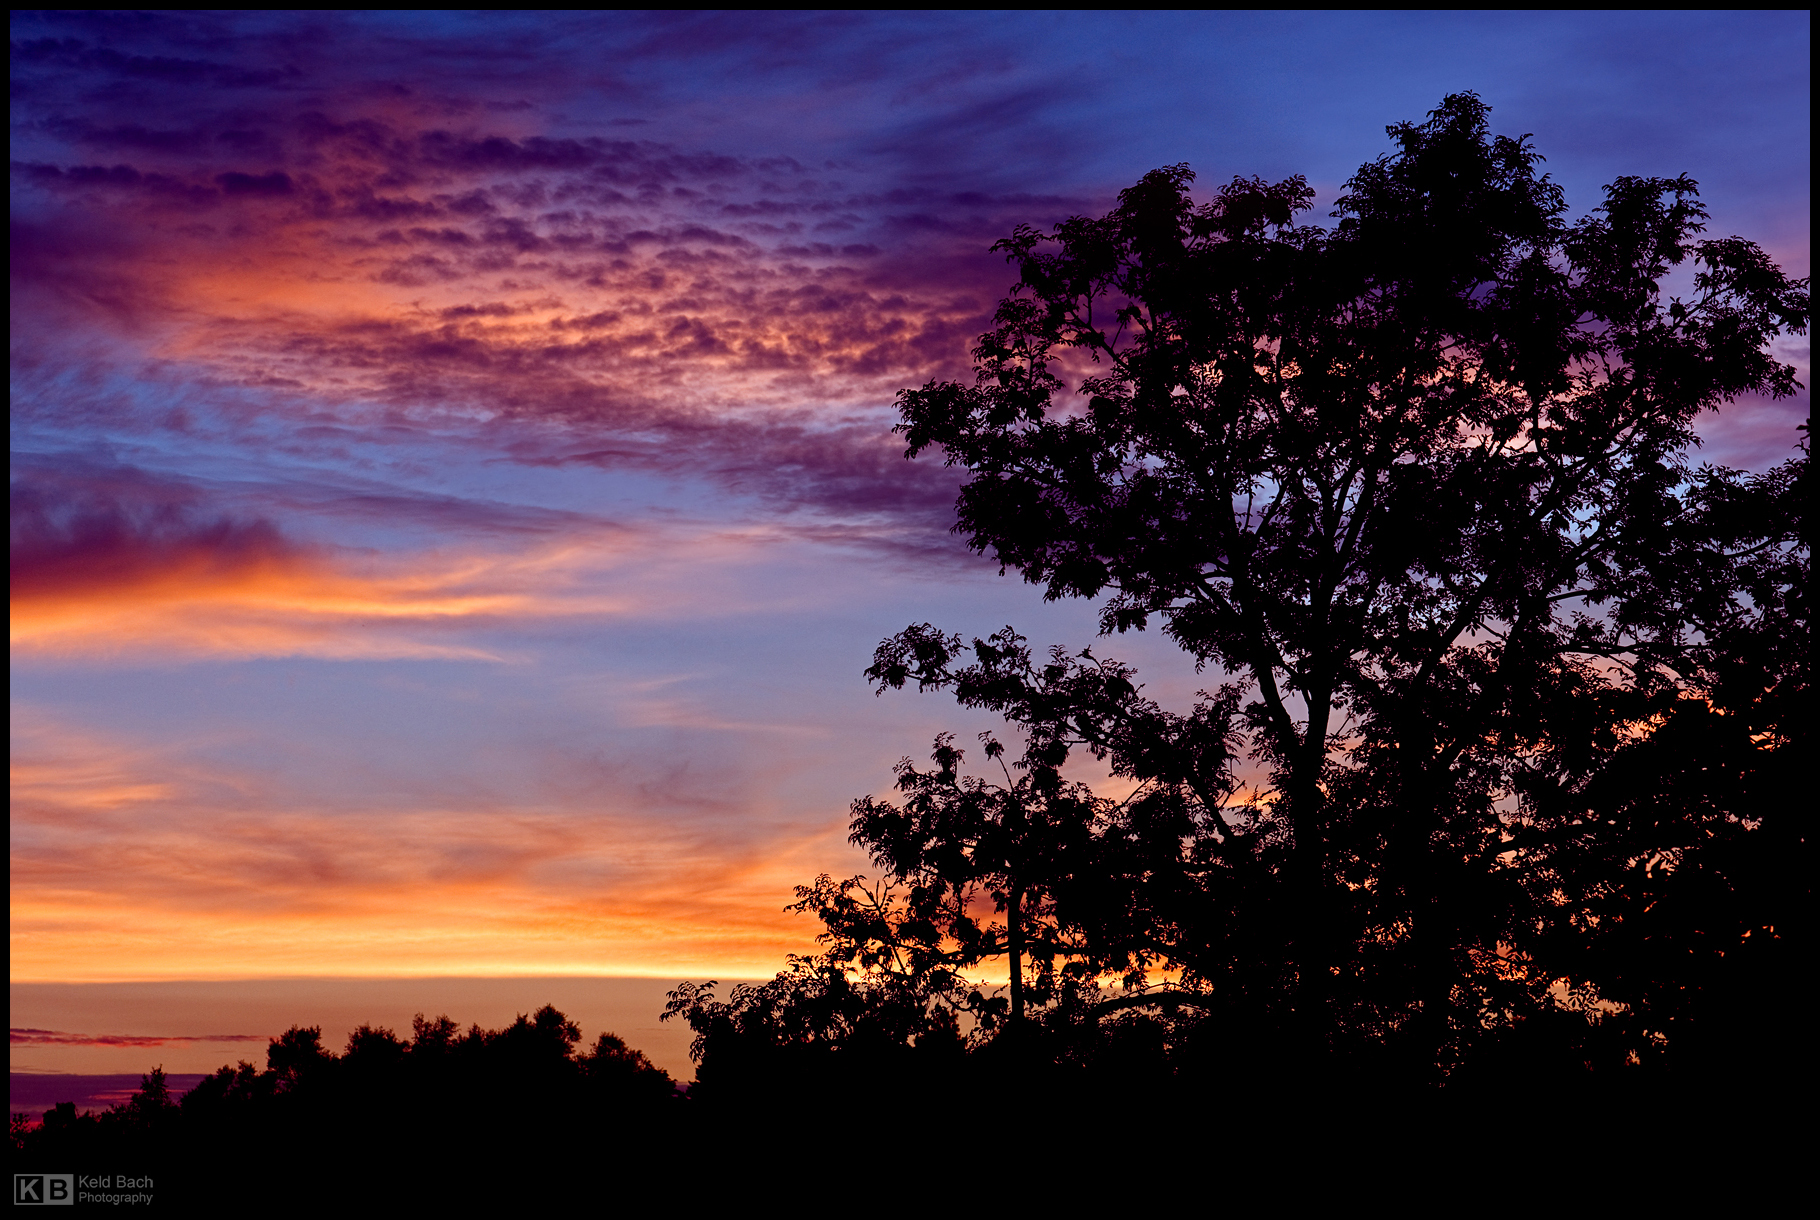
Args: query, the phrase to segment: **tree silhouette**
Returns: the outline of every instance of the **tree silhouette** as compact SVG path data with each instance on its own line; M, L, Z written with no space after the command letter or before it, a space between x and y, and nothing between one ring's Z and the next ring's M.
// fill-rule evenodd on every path
M274 1075L278 1092L291 1091L302 1087L320 1075L334 1059L333 1054L321 1044L322 1032L320 1026L304 1027L293 1026L270 1043L267 1054L268 1068Z
M1036 966L1035 992L1042 1001L1056 994L1056 963L1074 955L1053 919L1052 881L1071 872L1070 854L1086 845L1102 805L1084 785L1068 783L1046 759L1047 743L1033 741L1018 764L1021 775L1013 778L1001 743L985 733L982 752L1001 766L1003 785L959 774L963 754L946 734L936 739L931 771L920 771L906 759L897 769L902 806L867 798L854 802L852 839L865 845L894 884L909 886L901 904L891 902L891 885L866 888L859 877L836 885L825 877L799 891L797 909L812 910L824 921L830 956L963 1008L991 1029L1007 1018L1015 1027L1024 1021L1027 994L1026 963ZM1008 994L987 998L968 983L964 972L999 956L1007 959ZM986 900L1005 921L981 920Z
M52 1109L37 1126L14 1120L11 1132L15 1162L40 1170L61 1167L157 1180L158 1203L201 1212L237 1191L270 1190L273 1177L308 1167L298 1180L282 1179L288 1196L343 1198L352 1184L368 1195L420 1202L559 1200L598 1192L592 1173L569 1178L550 1172L550 1164L589 1164L604 1151L665 1165L677 1141L680 1097L668 1075L612 1033L602 1033L588 1053L576 1055L579 1027L548 1004L496 1031L417 1015L409 1043L387 1029L363 1024L351 1032L340 1056L324 1047L321 1028L295 1026L269 1042L265 1071L248 1062L223 1067L176 1100L161 1069L147 1074L133 1097L101 1114L78 1113L70 1102Z
M950 971L1008 951L1021 985L1021 912L1037 896L1044 961L1067 960L1080 980L1125 975L1129 985L1094 1011L1193 1006L1275 1043L1305 1066L1343 1059L1426 1080L1536 1044L1566 1063L1633 1062L1680 1042L1724 973L1693 982L1718 953L1778 962L1799 910L1805 837L1779 793L1802 732L1806 645L1805 453L1764 477L1692 463L1693 419L1746 393L1785 398L1798 386L1768 342L1807 327L1807 291L1746 240L1699 240L1705 214L1691 178L1620 178L1578 223L1525 138L1490 137L1484 103L1459 93L1420 123L1389 127L1398 150L1362 167L1335 205L1333 229L1295 223L1313 198L1305 182L1238 179L1196 204L1185 165L1148 173L1107 216L1018 231L1000 245L1021 275L975 350L975 383L933 382L899 396L910 457L934 451L967 471L956 530L1051 597L1100 598L1103 635L1158 625L1199 669L1213 665L1226 679L1186 715L1146 700L1126 666L1058 649L1041 665L1011 629L971 645L923 624L882 643L868 675L884 689L913 682L1003 714L1030 743L1006 787L959 776L952 743L938 742L935 773L899 766L906 806L856 802L853 836L909 895L896 916L825 880L802 895L830 927L826 967L856 965L877 984ZM1062 783L1060 767L1081 747L1139 788L1116 806ZM963 896L984 885L1008 920L1002 933L980 931ZM1662 280L1691 263L1690 296L1663 300Z

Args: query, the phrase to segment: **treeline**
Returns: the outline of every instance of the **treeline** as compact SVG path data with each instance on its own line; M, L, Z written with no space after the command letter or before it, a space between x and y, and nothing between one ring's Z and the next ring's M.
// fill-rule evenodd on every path
M339 1054L324 1045L321 1027L294 1027L270 1041L263 1070L249 1061L223 1067L180 1096L172 1093L162 1069L149 1072L132 1098L101 1113L78 1113L72 1103L59 1104L36 1121L15 1113L10 1124L14 1163L24 1170L144 1174L162 1182L163 1202L202 1202L232 1185L317 1193L309 1182L283 1183L285 1166L300 1156L320 1156L329 1173L373 1174L382 1164L435 1172L440 1185L415 1179L361 1188L416 1192L503 1186L493 1168L502 1156L514 1166L577 1155L587 1147L647 1144L665 1135L682 1094L668 1074L612 1033L603 1033L584 1050L578 1025L548 1004L500 1029L462 1028L448 1016L415 1018L409 1038L366 1024L353 1031Z
M267 1198L318 1204L348 1198L441 1206L597 1200L625 1189L626 1182L734 1186L791 1158L849 1158L861 1152L940 1159L957 1128L1008 1104L1024 1117L997 1137L1006 1156L1051 1155L1053 1140L1088 1131L1102 1154L1190 1164L1238 1127L1288 1130L1323 1175L1381 1157L1406 1157L1413 1139L1432 1157L1501 1132L1522 1140L1569 1114L1600 1115L1603 1154L1662 1159L1703 1130L1702 1107L1730 1114L1740 1096L1767 1083L1704 1070L1627 1071L1623 1024L1563 1020L1522 1047L1489 1052L1479 1070L1436 1093L1385 1062L1308 1057L1304 1048L1235 1011L1138 992L1050 997L1011 1021L1005 988L976 988L957 1007L878 975L857 977L827 954L798 960L768 984L739 984L722 1000L713 983L685 983L672 992L664 1019L683 1019L695 1030L696 1081L682 1084L611 1032L582 1048L578 1024L548 1004L498 1030L417 1015L409 1037L366 1024L351 1032L340 1054L325 1047L321 1028L295 1026L269 1042L264 1069L245 1061L221 1068L179 1096L155 1068L129 1100L96 1114L63 1102L36 1121L12 1115L11 1154L17 1171L103 1174L151 1181L155 1205L184 1212ZM987 1165L958 1155L942 1171L958 1181L988 1181ZM1268 1161L1284 1154L1274 1143L1252 1153ZM1749 1007L1740 1005L1736 1031L1748 1034ZM1531 1168L1558 1169L1546 1153Z

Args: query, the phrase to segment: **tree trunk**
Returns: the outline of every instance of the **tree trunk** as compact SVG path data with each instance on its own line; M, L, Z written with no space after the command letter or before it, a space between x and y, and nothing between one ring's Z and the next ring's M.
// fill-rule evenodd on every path
M1324 831L1319 788L1304 777L1298 777L1289 797L1295 838L1287 875L1289 956L1294 981L1288 1032L1298 1072L1319 1073L1318 1064L1326 1058L1329 980L1326 914L1327 897L1324 884Z
M1021 909L1025 892L1021 885L1014 885L1011 890L1008 911L1008 942L1010 961L1010 979L1011 1023L1014 1028L1023 1022L1025 1001L1022 974L1022 957L1024 946L1024 935Z
M1404 1036L1410 1071L1419 1079L1434 1081L1451 1029L1451 996L1455 978L1452 958L1454 913L1444 873L1446 862L1437 856L1430 837L1442 824L1442 777L1434 773L1436 742L1424 719L1413 715L1399 730L1402 780L1398 816L1389 845L1387 889L1401 892L1409 923L1408 959L1415 975L1414 999L1419 1003Z

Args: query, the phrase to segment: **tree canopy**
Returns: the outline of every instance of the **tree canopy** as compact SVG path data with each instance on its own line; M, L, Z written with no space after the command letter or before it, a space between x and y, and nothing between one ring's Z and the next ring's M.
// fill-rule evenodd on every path
M1036 650L1012 628L972 642L922 623L882 643L866 675L882 690L913 684L1001 714L1023 739L1021 753L985 738L983 777L967 776L952 737L937 739L931 771L900 764L897 799L856 801L851 829L882 877L816 881L797 897L826 923L827 952L798 977L855 976L875 993L972 1016L975 1041L1162 1022L1165 1041L1241 1039L1303 1065L1345 1063L1432 1082L1510 1068L1707 1070L1777 1008L1807 893L1805 824L1789 793L1805 733L1807 631L1806 450L1764 475L1696 463L1695 418L1746 395L1786 398L1799 388L1770 341L1807 328L1808 292L1748 240L1702 238L1706 216L1691 178L1618 178L1577 222L1525 137L1490 136L1485 103L1458 93L1420 122L1389 127L1395 150L1358 170L1324 227L1300 222L1314 195L1305 182L1237 178L1198 203L1185 164L1149 172L1105 216L1019 230L999 244L1020 277L976 347L973 383L933 382L899 395L907 453L965 469L956 527L973 547L1056 598L1097 599L1103 636L1158 627L1211 682L1191 710L1168 710L1146 696L1133 669L1085 648ZM1106 800L1064 770L1082 749L1134 789ZM1008 996L977 985L987 961L1009 970ZM1683 267L1684 297L1663 285Z

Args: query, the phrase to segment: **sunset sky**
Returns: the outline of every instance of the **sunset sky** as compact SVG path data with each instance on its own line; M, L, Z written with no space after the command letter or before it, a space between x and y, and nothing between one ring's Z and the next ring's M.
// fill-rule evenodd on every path
M1531 133L1578 216L1618 174L1692 175L1713 215L1710 232L1757 240L1794 275L1808 275L1808 20L1805 14L859 14L72 14L12 17L12 979L17 983L445 976L766 977L811 945L814 922L782 912L794 884L863 866L845 840L849 800L889 788L891 765L941 731L987 727L934 695L873 696L860 674L880 638L924 619L972 635L1013 623L1037 642L1091 643L1093 607L1044 603L947 533L957 478L936 461L906 462L890 429L897 389L966 372L969 343L1013 277L989 245L1015 227L1100 210L1148 169L1188 161L1209 189L1237 174L1309 178L1321 221L1355 167L1389 150L1384 128L1475 89L1499 134ZM1702 424L1710 460L1761 469L1790 453L1806 395L1780 404L1748 403ZM1165 703L1207 684L1161 640L1115 641ZM1778 349L1807 376L1806 340Z

